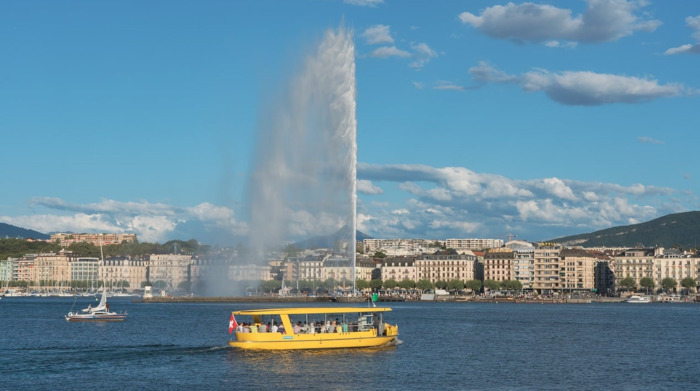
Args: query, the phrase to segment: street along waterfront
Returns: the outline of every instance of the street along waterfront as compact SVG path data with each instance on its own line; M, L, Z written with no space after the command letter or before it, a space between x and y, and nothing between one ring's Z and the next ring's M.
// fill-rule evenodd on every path
M93 324L65 322L63 315L74 299L48 298L4 298L0 304L1 334L0 377L4 388L41 390L83 387L89 389L294 389L317 390L374 389L391 390L424 388L453 390L628 389L698 388L695 356L700 344L693 329L700 319L700 308L697 304L669 303L647 306L634 306L623 303L567 305L523 305L504 303L442 303L400 302L390 304L393 310L386 319L401 326L400 344L380 349L343 349L323 351L252 352L227 347L230 311L259 308L260 303L134 303L126 299L114 298L114 305L130 312L125 322ZM269 307L297 306L290 303L269 303Z

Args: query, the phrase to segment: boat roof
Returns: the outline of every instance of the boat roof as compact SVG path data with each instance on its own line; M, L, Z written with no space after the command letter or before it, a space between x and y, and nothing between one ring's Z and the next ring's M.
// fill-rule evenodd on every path
M233 311L233 315L284 315L313 314L331 314L348 313L371 312L385 312L392 311L392 308L380 307L298 307L296 308L281 308L261 309L249 310Z

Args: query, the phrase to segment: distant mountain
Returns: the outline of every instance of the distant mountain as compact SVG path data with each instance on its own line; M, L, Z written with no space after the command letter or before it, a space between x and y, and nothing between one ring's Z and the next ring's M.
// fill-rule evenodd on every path
M332 248L337 241L347 241L350 235L350 228L346 226L342 228L334 234L323 236L319 236L294 243L296 244L293 245L299 249L330 248ZM371 239L372 237L359 231L356 231L356 241L362 241L365 239Z
M685 249L700 246L700 211L694 211L668 215L643 223L606 229L590 233L563 237L549 240L549 242L555 242L565 245L577 245L587 247L597 247L601 246L612 247L634 247L638 245L646 247L653 247L657 246L667 248L679 246Z
M0 238L27 238L40 239L44 240L46 239L50 239L50 235L44 234L37 231L22 228L18 227L8 224L4 223L0 223Z

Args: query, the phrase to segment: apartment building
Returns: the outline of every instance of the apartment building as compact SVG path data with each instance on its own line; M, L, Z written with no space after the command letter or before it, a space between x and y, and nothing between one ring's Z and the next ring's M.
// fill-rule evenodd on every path
M616 288L620 286L620 281L625 278L630 277L634 279L637 287L640 287L640 280L645 277L654 278L655 262L655 257L664 251L661 249L640 249L637 248L633 249L628 249L614 256L615 284Z
M483 257L484 280L492 280L500 282L514 279L514 252L511 248L503 247L488 250Z
M534 250L534 271L533 290L539 293L552 293L561 292L560 278L559 273L559 254L562 249L561 245L557 243L539 243Z
M381 265L382 275L382 280L385 281L392 278L398 282L408 279L412 281L416 281L416 268L415 264L416 256L401 256L399 257L389 257L384 260Z
M559 255L560 259L559 264L559 270L560 286L563 293L575 293L592 292L595 287L595 266L597 262L597 258L589 252L582 249L566 248L560 251Z
M415 262L416 270L416 280L420 280L425 279L431 281L433 284L441 280L448 282L453 279L460 280L464 282L474 279L477 272L476 256L463 254L457 255L421 255L417 257Z
M534 247L518 247L513 250L513 279L521 282L524 291L525 290L529 291L533 289L534 275Z
M83 233L78 234L70 233L57 233L51 235L50 238L51 242L56 242L57 240L62 247L66 247L73 243L82 242L87 242L92 243L95 245L104 245L128 243L137 242L137 234L120 234L98 233L99 234Z
M153 283L161 281L167 284L167 289L171 289L178 288L184 282L190 282L190 266L192 262L192 255L164 254L150 254L148 280Z
M147 275L148 261L125 258L109 258L104 261L99 270L99 279L106 282L110 289L118 289L131 290L140 289L142 284L147 281Z
M449 249L462 250L473 250L488 249L499 248L504 245L504 241L501 239L482 239L472 238L470 239L447 239L445 242L445 247Z

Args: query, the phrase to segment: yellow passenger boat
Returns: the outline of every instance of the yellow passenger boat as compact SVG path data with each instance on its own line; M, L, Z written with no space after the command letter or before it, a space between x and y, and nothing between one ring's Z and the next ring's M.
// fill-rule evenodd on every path
M269 350L318 349L379 347L394 343L398 336L398 326L383 322L383 314L392 310L389 308L331 307L309 307L305 308L280 308L236 311L232 312L229 325L229 333L235 333L233 338L227 343L231 346L244 349Z

